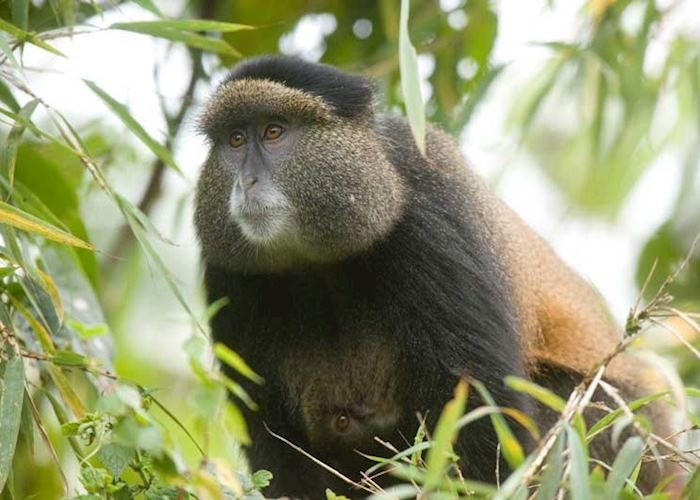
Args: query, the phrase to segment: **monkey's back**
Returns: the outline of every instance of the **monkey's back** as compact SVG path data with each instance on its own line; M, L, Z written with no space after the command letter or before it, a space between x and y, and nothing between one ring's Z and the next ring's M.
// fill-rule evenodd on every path
M509 285L516 311L524 366L528 374L537 382L548 387L566 398L577 383L615 350L621 339L620 331L596 290L564 262L543 239L500 199L472 169L459 151L454 139L435 127L429 127L426 144L430 166L461 186L466 196L477 201L469 205L478 209L478 213L473 215L484 228L489 248ZM615 357L606 368L605 375L628 401L667 389L658 371L634 355L622 352ZM642 411L654 424L655 433L664 437L672 434L671 414L665 403L654 403ZM617 453L608 436L600 436L592 444L592 454L611 461ZM655 463L643 466L642 482L650 491L662 476ZM539 421L553 424L557 416L544 411ZM606 399L607 395L597 391L596 399ZM604 415L588 412L596 420Z
M478 207L479 213L475 215L483 227L489 240L488 247L495 256L510 287L518 315L523 352L527 368L535 369L538 361L558 363L583 373L587 372L615 348L621 337L595 289L570 268L535 231L530 228L513 210L500 200L468 164L458 149L453 139L437 128L430 127L427 137L427 157L432 168L442 172L454 182L461 185L466 196L477 201L470 206Z

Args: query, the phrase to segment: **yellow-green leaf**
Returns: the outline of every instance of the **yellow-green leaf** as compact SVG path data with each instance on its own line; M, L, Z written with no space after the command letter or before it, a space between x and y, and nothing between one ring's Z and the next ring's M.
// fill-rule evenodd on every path
M522 447L511 431L503 415L499 413L493 413L490 417L495 431L501 447L501 453L510 467L514 470L524 461L524 453ZM495 402L490 394L482 383L477 381L472 381L472 384L479 393L482 399L489 405L496 406Z
M250 445L250 438L244 416L238 407L234 404L230 402L227 402L224 409L225 413L226 428L236 440L242 444L246 445Z
M514 376L506 376L505 381L506 385L519 392L527 394L556 412L560 413L564 410L566 403L563 399L551 391L530 381Z
M224 32L231 32L254 29L254 27L247 25L217 21L198 19L184 19L182 20L163 20L115 23L110 26L110 28L132 31L142 33L150 34L150 30L172 29L184 31L201 31Z
M44 286L44 290L48 295L53 305L59 321L62 324L64 320L64 308L56 285L51 277L40 269L37 268L36 271Z
M263 383L263 378L252 370L252 368L236 353L223 344L221 343L215 343L214 348L214 353L218 359L242 375L256 383L261 384Z
M60 56L65 57L65 55L57 49L38 38L34 34L27 32L0 18L0 30L4 31L8 33L19 41L22 42L28 42L47 51Z
M191 21L186 25L187 21L154 21L150 22L118 23L112 24L110 28L143 34L165 39L176 42L181 42L189 46L212 52L240 58L241 54L223 40L219 38L213 38L190 31L197 28L193 28L188 26L204 26L207 21ZM250 28L242 25L235 25L228 23L217 23L223 25L231 25L230 29L219 29L216 31L233 31Z
M69 233L50 224L30 214L4 202L0 201L0 224L7 224L22 230L40 235L45 238L61 244L92 250L94 246L82 240Z
M434 444L427 453L426 462L426 474L424 488L428 491L439 485L445 473L444 469L447 464L452 451L452 443L456 439L458 432L457 421L463 414L466 404L468 393L468 384L463 380L458 383L455 389L453 399L447 403L437 423L434 434Z

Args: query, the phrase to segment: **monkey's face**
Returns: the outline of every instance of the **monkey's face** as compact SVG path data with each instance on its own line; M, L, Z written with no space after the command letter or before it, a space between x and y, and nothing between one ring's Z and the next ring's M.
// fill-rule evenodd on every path
M225 268L260 272L289 270L299 266L340 260L367 249L387 234L400 216L405 195L401 178L388 160L373 130L371 115L351 119L338 117L323 99L275 82L260 80L241 80L227 83L216 93L202 119L202 127L211 144L211 152L199 179L195 220L205 259Z

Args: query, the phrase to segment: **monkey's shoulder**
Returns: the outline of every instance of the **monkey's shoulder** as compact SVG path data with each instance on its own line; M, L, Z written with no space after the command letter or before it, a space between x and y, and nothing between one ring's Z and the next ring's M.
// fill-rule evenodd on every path
M455 139L436 125L429 123L426 130L425 143L426 149L425 154L421 154L417 147L409 123L405 117L389 114L381 114L376 117L376 130L388 159L399 171L405 175L422 177L426 173L434 174L450 181L458 189L463 191L467 185L474 182L474 174L461 152Z

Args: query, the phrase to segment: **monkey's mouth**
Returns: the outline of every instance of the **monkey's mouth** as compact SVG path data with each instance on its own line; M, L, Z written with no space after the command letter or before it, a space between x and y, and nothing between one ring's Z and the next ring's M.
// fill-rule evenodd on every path
M285 230L289 224L288 220L289 216L287 207L283 206L273 206L256 203L244 203L234 214L234 219L244 236L250 241L257 244L264 244L274 242Z

